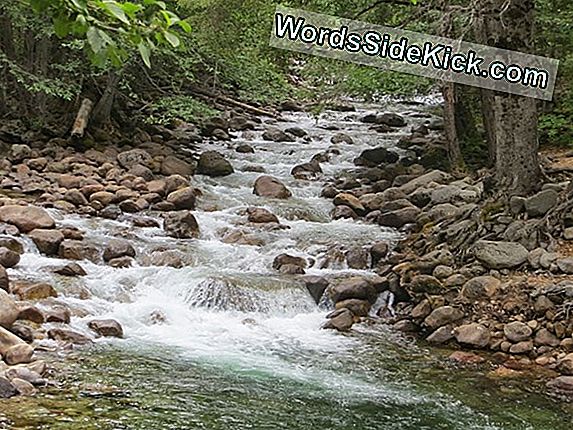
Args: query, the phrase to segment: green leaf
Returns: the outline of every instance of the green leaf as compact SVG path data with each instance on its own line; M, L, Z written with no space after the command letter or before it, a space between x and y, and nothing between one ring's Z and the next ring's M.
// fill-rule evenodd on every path
M183 20L177 22L177 24L184 32L188 33L191 31L191 27L190 24Z
M121 7L126 14L132 18L134 18L136 13L142 10L142 6L131 2L126 2L121 4Z
M167 31L164 34L168 42L175 48L177 48L180 44L180 40L178 36L171 32Z
M139 52L145 64L148 68L151 68L150 54L150 50L149 46L145 43L144 42L140 42L137 47L138 47Z
M78 9L82 11L86 11L87 9L87 0L70 0L73 5Z
M108 12L113 16L122 22L126 24L130 24L130 22L121 6L116 2L111 0L104 0L104 5Z
M95 27L90 27L87 32L87 39L90 46L93 52L97 54L102 51L104 45L104 41L101 35L100 30Z
M71 31L71 26L70 22L66 19L59 17L53 19L53 21L55 34L60 38L62 38L68 35Z

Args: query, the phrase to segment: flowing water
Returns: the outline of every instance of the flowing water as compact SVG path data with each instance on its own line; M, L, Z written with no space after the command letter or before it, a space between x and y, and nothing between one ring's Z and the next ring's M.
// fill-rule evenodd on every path
M370 244L378 240L397 241L400 235L393 230L350 220L330 221L331 200L319 198L323 181L296 181L289 175L292 167L331 147L330 138L335 132L325 127L334 125L353 136L355 145L337 145L341 152L322 165L325 178L353 168L352 160L365 148L382 145L393 147L403 131L381 136L357 120L369 107L363 105L357 113L326 112L318 124L304 113L286 115L287 122L277 123L282 129L295 124L311 132L312 142L271 143L260 140L260 132L249 142L255 149L255 154L239 154L225 143L205 145L204 149L220 149L233 164L237 173L223 178L194 177L193 183L204 192L196 216L201 229L200 240L176 240L165 237L160 228L135 228L128 222L55 215L61 224L79 227L86 232L87 240L102 245L113 235L129 238L136 246L141 264L124 270L82 262L89 275L76 279L54 278L47 268L65 262L40 256L30 241L14 276L40 278L56 283L62 301L74 309L73 328L88 333L87 324L92 316L116 318L124 326L125 340L98 340L95 346L77 351L58 368L62 385L49 389L38 398L8 400L0 412L0 428L29 429L458 429L571 429L571 410L542 396L534 385L495 382L484 376L485 371L450 369L439 352L424 350L381 324L357 325L352 333L344 335L320 329L326 310L315 305L303 286L292 277L279 275L271 269L273 257L283 252L313 258L317 263L306 273L322 275L351 272L342 261L326 264L329 248ZM249 165L262 165L268 173L281 179L295 194L286 202L260 198L251 193L254 181L261 174L243 170ZM288 229L264 230L246 224L244 210L253 205L265 207L274 212ZM186 260L183 268L147 266L142 263L158 249L176 250ZM389 101L386 109L407 114L411 126L425 121L420 114L431 110L432 99L414 108ZM222 241L224 234L235 227L257 234L262 246L227 244Z

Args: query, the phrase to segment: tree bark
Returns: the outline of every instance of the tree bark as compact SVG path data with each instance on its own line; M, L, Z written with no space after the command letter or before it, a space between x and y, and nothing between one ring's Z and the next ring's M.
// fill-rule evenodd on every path
M493 105L494 97L494 93L492 90L482 89L480 90L482 118L488 146L488 166L494 166L496 161L496 147L495 128L494 109Z
M493 93L489 101L489 96L483 109L488 109L491 100L491 113L486 112L487 118L484 122L488 136L494 142L496 178L498 186L507 191L509 195L530 193L538 187L541 175L538 156L537 124L538 118L535 99L503 93ZM533 37L534 0L481 0L477 27L482 34L482 42L501 48L526 52L530 51Z
M94 109L92 122L96 125L102 125L107 123L110 121L112 108L114 103L117 86L121 79L121 72L117 73L118 72L110 71L108 77L108 83L100 99Z
M456 123L456 87L454 83L450 82L445 82L442 87L442 93L444 101L444 127L448 148L448 153L449 159L452 169L462 168L464 163L460 147L459 138Z
M88 124L91 111L92 111L93 103L90 99L87 98L82 101L82 103L78 112L72 128L71 136L75 138L80 138L84 136L85 130Z

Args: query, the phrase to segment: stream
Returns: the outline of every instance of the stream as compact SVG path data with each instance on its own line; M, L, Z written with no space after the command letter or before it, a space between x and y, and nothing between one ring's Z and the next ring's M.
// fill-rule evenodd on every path
M358 324L348 335L320 329L328 309L316 305L301 282L291 275L281 275L272 269L273 258L282 253L311 258L317 262L306 274L322 275L369 272L349 269L343 261L326 264L328 250L334 246L361 246L384 240L392 244L401 237L398 231L351 220L331 220L332 200L319 197L324 181L295 180L290 174L292 167L331 147L332 125L353 137L355 144L337 144L340 154L321 164L325 179L355 167L352 161L365 149L382 145L391 148L412 127L430 118L437 100L428 98L415 105L386 101L384 109L405 115L409 127L380 135L358 120L364 113L375 111L377 106L360 105L357 112L324 112L318 123L306 113L286 113L277 126L283 129L295 125L309 132L312 142L275 143L263 141L258 129L253 140L235 139L231 144L222 142L201 145L201 150L220 150L233 165L236 173L222 178L195 176L191 183L202 191L196 216L202 234L198 240L178 240L166 237L161 228L136 228L130 222L70 216L51 211L60 225L77 227L86 232L86 238L101 247L115 235L129 239L136 248L140 264L122 270L83 261L86 277L64 279L44 268L67 262L40 255L30 240L13 276L41 278L56 285L62 301L73 309L72 328L85 333L92 317L117 319L124 327L125 339L99 339L94 346L76 350L57 367L62 387L51 387L37 397L8 399L0 413L0 429L360 429L572 429L572 408L542 396L540 389L527 382L502 382L486 377L487 370L459 370L445 364L447 352L428 350L382 324ZM253 194L253 183L261 173L244 170L249 165L263 166L267 173L280 179L294 194L289 200L264 199ZM250 206L264 207L277 215L286 229L263 229L246 223L245 209ZM140 263L158 249L177 250L186 260L183 268L146 265ZM238 227L256 234L262 246L229 244L221 241L225 233ZM256 150L252 155L234 151L237 143L248 143Z

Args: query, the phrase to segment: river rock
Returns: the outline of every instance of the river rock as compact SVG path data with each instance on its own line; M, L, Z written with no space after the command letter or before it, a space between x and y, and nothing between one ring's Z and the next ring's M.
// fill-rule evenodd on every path
M19 378L15 378L10 381L13 386L15 387L18 392L19 395L24 396L31 396L35 395L37 391L35 387L29 382Z
M556 370L560 373L564 375L573 376L573 353L568 354L559 360L556 364Z
M473 248L474 255L485 267L492 269L509 269L520 265L527 261L528 257L528 250L522 245L515 242L500 242L484 240L478 240Z
M54 273L64 276L71 277L79 276L83 276L87 275L87 273L83 268L83 267L76 263L70 263L66 265L61 267L54 270Z
M357 213L364 213L365 209L360 200L353 195L348 193L340 193L335 196L333 201L334 205L339 206L347 206L353 209Z
M41 310L34 306L27 306L20 309L18 316L18 320L30 321L39 324L43 324L45 321L45 317Z
M9 331L5 327L0 326L0 355L5 356L8 351L13 347L19 345L27 345L24 341Z
M254 223L279 223L278 217L266 209L257 207L251 207L247 209L248 217L248 221Z
M398 154L383 147L377 147L379 148L368 149L363 151L358 158L354 160L354 164L361 166L368 166L373 167L385 163L393 163L397 162L399 158Z
M534 346L532 341L522 341L512 345L508 351L512 354L525 354L530 352L533 350Z
M394 113L384 113L380 115L377 115L375 120L376 124L383 124L387 125L391 127L403 127L407 124L405 120L401 115Z
M449 341L454 338L453 328L449 325L447 325L438 328L426 339L429 343L437 345L439 344L443 344Z
M118 154L117 157L118 163L124 168L128 170L136 165L142 165L147 167L151 167L153 163L153 159L150 154L146 151L142 149L132 149L134 150L125 151Z
M29 233L29 236L32 240L40 252L49 256L53 256L58 254L60 244L64 241L64 235L60 231L56 230L40 229L35 229Z
M226 160L222 154L216 151L206 151L200 156L197 168L197 173L200 174L215 177L226 176L235 172L230 162Z
M298 179L310 180L316 177L323 172L318 161L313 160L313 161L307 163L303 163L295 166L291 171L291 175Z
M556 264L560 271L566 274L573 274L573 258L571 257L567 257L567 258L556 259Z
M273 127L266 130L262 135L263 140L277 142L294 142L296 141L295 137L285 132L278 128Z
M421 212L421 210L414 206L410 206L412 207L407 207L386 213L382 213L378 216L377 221L379 225L389 227L400 228L407 224L415 223L417 219Z
M37 228L41 228L50 229L55 227L55 222L51 217L44 209L34 206L28 206L8 205L6 206L0 207L0 221L14 225L18 228L20 232L25 233L29 232Z
M106 263L114 259L125 257L132 257L132 258L136 256L136 252L134 248L128 240L114 239L109 242L106 247L103 253L103 258Z
M4 361L9 365L14 365L31 362L34 352L34 348L29 345L25 343L19 343L19 344L12 346L5 351L4 356Z
M453 323L461 319L464 315L462 311L458 309L451 306L441 306L433 311L424 321L425 325L434 330L444 325Z
M332 214L332 218L336 220L339 219L356 219L359 217L358 216L355 211L351 208L347 206L337 206L333 209Z
M371 305L368 301L364 300L354 299L348 299L336 303L335 308L338 309L347 309L351 311L355 316L362 317L366 317L370 311Z
M99 335L106 337L114 337L123 338L123 329L120 323L115 320L111 319L106 319L104 320L93 320L88 323L88 327Z
M503 330L506 337L509 341L514 342L520 342L529 339L532 334L532 329L526 324L518 321L514 321L505 325Z
M555 335L545 328L541 328L535 335L534 344L537 346L545 346L556 347L560 345L560 341Z
M400 186L399 189L402 192L407 195L415 191L420 188L424 188L425 187L432 182L441 183L445 182L449 176L445 173L439 170L434 170L423 175L411 180L405 184Z
M21 255L22 254L24 253L24 247L21 242L14 238L10 236L0 236L0 247L8 248L9 249Z
M76 206L76 207L88 205L88 201L82 192L77 189L69 189L64 195L64 200Z
M191 210L195 209L196 199L196 190L191 187L186 187L172 192L168 195L166 200L174 206L176 210Z
M7 399L5 398L10 398L15 396L18 395L18 392L14 385L7 379L1 376L0 377L0 398Z
M170 155L164 158L161 164L161 174L166 175L164 176L179 175L184 177L188 177L194 175L196 167L194 164L189 163L174 156Z
M559 194L554 190L550 189L546 189L525 200L524 204L527 214L531 217L538 217L543 216L551 209L556 206L558 202Z
M373 266L375 266L388 255L389 250L389 246L387 242L376 242L370 249L370 254L372 261Z
M0 266L1 266L7 269L15 266L19 263L20 259L20 255L17 253L7 248L0 247Z
M464 298L470 300L483 300L493 296L497 291L501 283L499 280L491 276L479 276L468 281L464 284L460 294Z
M189 211L179 211L177 212L171 212L166 214L164 218L164 225L163 227L165 231L169 236L181 239L188 238L197 238L200 232L198 224L193 214Z
M560 376L552 380L547 383L547 387L555 390L569 393L573 393L573 376Z
M88 337L80 333L67 329L53 328L48 331L48 336L49 338L60 342L81 345L92 343L92 340Z
M296 266L305 269L307 266L307 262L304 258L300 257L292 256L284 253L279 255L273 260L272 267L276 270L280 270L282 266L289 265Z
M422 320L426 318L432 311L432 306L429 300L425 299L424 299L413 308L410 314L411 318L415 320Z
M70 310L66 307L62 306L55 306L48 310L45 314L45 321L48 322L58 323L69 324L71 320L71 314Z
M354 144L354 140L348 134L344 133L338 133L334 135L333 135L330 140L332 144L339 144L343 143L348 144Z
M488 329L482 325L477 323L472 323L468 324L462 325L454 329L454 334L458 343L472 347L477 348L485 348L489 343L491 337L490 333Z
M260 177L255 181L254 188L254 194L263 197L275 198L280 199L286 199L291 198L292 194L288 188L277 179L270 176L265 175Z
M338 331L344 332L350 330L354 322L354 316L350 310L344 308L338 310L333 317L328 320L323 326L324 329L335 329Z
M98 262L100 258L100 253L98 249L93 245L88 244L78 240L70 240L66 239L60 244L58 253L61 258L73 260L89 260L93 262Z
M35 301L45 299L51 297L57 297L58 295L54 287L47 283L35 283L31 284L23 283L16 283L12 289L12 293L18 296L22 300L26 300Z
M0 265L0 290L1 290L8 292L10 291L9 283L10 285L8 273L4 267Z
M429 275L417 275L412 278L410 285L410 290L415 293L434 294L438 294L443 289L443 285L438 279L433 276Z
M8 328L15 322L18 317L19 311L18 307L14 301L6 291L0 289L0 326Z
M374 303L377 297L377 292L375 287L365 279L358 277L354 277L345 279L330 287L329 292L331 300L335 303L349 299L367 300L371 303Z
M369 268L369 251L361 247L353 247L347 251L345 255L347 264L350 269L363 270Z
M317 305L319 304L322 297L329 285L329 281L325 278L320 276L307 276L303 278L304 284Z

